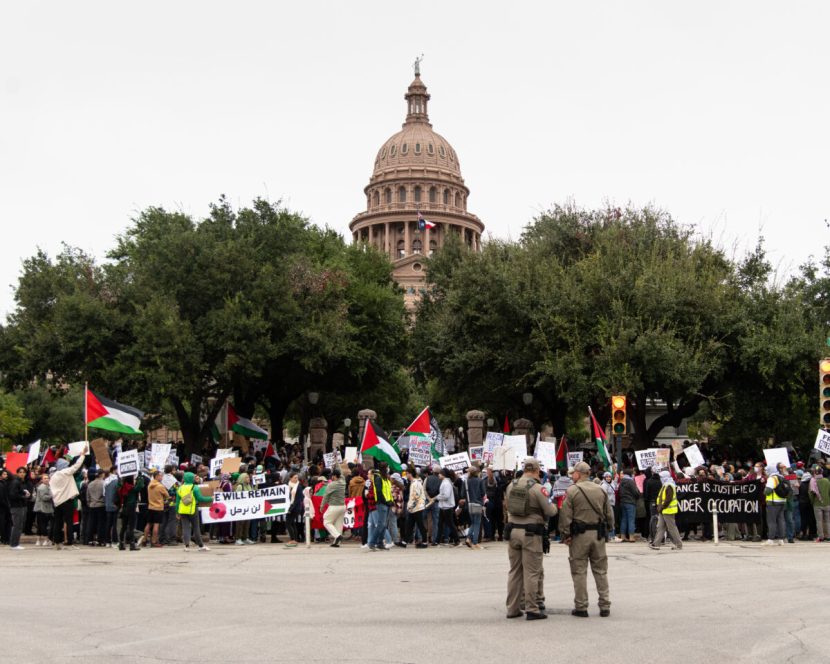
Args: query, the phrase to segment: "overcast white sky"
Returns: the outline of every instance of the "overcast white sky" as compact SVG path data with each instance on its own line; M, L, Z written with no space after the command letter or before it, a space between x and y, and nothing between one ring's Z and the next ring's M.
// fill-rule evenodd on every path
M54 255L63 240L102 257L138 209L157 204L201 215L221 193L240 206L260 195L283 200L291 207L346 234L349 220L365 207L364 193L378 147L401 126L405 113L403 94L412 77L412 60L423 51L422 77L432 95L430 114L433 126L455 146L471 194L469 205L495 237L515 237L539 210L571 198L582 205L654 203L670 211L679 221L695 224L727 246L751 247L762 227L772 259L789 271L827 244L830 95L830 2L405 2L26 2L0 6L0 317L13 309L12 288L23 260L40 246Z

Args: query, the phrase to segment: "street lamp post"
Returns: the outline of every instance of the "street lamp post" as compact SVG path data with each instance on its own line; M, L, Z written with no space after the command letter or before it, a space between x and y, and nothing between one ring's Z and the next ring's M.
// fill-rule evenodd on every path
M303 458L307 466L309 460L309 454L308 456L310 433L310 428L311 410L310 408L306 415L305 437L303 441ZM310 406L316 406L319 400L319 392L308 392L307 399Z
M488 430L488 431L492 430L493 427L495 423L494 418L490 417L486 419Z
M348 446L350 437L350 427L352 422L350 418L346 417L343 421L344 429L344 446Z

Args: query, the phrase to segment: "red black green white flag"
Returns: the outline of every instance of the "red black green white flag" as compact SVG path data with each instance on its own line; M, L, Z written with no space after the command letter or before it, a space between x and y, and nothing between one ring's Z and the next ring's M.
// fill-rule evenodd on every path
M144 413L137 409L103 397L86 388L85 395L85 420L88 427L103 430L127 434L142 434L140 426Z
M431 413L428 405L421 412L402 434L399 440L404 436L430 441L430 449L431 455L435 460L447 454L447 451L445 442L436 418Z
M568 457L569 449L564 433L556 450L556 465L561 475L567 474L568 468Z
M589 414L592 424L592 432L594 440L597 446L598 455L604 466L607 471L611 471L612 465L611 458L609 452L606 438L593 413L591 408L589 407Z
M248 438L254 438L263 440L267 440L269 436L268 432L264 429L260 427L247 418L240 417L236 412L232 405L228 402L227 407L227 428L239 434Z
M372 457L378 461L387 463L390 468L396 471L402 470L402 464L399 456L389 441L389 436L378 426L367 418L360 449L361 455Z

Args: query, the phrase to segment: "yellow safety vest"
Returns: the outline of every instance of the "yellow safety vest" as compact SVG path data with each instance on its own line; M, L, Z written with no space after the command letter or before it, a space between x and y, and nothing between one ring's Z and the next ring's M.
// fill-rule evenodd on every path
M376 502L378 502L377 481L380 481L381 487L381 494L387 504L392 502L391 483L390 479L383 480L379 473L373 477L373 490L374 488Z
M673 496L668 506L662 508L662 514L677 514L679 510L679 504L677 498L677 493L676 488L672 487L673 491ZM672 485L663 485L658 493L657 502L658 506L662 506L665 500L666 488Z
M192 484L187 484L178 488L177 491L179 501L177 510L178 514L187 515L192 515L196 513L197 501L195 495L193 495L194 485ZM191 503L188 505L185 504L183 498L186 494L190 494L192 499Z
M766 496L766 502L771 503L778 504L785 503L787 499L779 496L778 495L775 490L778 486L782 479L779 477L773 477L775 483L770 494Z

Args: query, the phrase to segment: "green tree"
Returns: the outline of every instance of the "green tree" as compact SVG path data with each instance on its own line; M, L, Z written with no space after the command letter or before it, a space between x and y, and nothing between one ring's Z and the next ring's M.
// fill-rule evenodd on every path
M31 421L25 417L23 407L13 395L0 390L0 446L5 451L10 442L15 439L30 431L31 427Z

